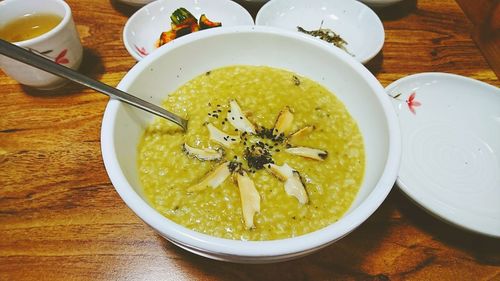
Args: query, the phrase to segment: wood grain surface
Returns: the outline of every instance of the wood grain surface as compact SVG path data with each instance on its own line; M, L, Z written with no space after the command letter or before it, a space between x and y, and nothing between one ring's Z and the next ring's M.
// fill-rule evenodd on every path
M209 260L181 250L156 234L128 209L113 188L104 168L100 148L100 125L108 97L71 84L49 95L19 85L0 71L0 280L381 280L500 280L500 240L477 235L451 226L436 219L419 208L395 188L379 210L359 228L340 241L310 256L292 261L268 265L242 265ZM408 0L397 5L377 12L384 24L386 35L383 51L367 65L384 86L409 74L433 71L456 73L499 86L499 80L471 36L475 26L454 0ZM86 52L81 72L114 86L135 63L123 46L121 36L124 23L136 9L111 1L68 0ZM475 1L461 6L468 9L479 9L484 1ZM259 6L243 2L254 15Z

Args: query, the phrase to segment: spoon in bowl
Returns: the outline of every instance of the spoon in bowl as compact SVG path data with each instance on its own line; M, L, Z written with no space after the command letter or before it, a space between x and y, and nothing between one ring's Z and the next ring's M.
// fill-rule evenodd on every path
M0 39L0 54L4 55L18 61L32 66L69 80L107 95L111 97L166 119L182 127L185 132L187 129L187 120L156 105L150 103L137 97L89 77L69 68L56 63L46 58L31 52L14 44L8 42L4 40Z

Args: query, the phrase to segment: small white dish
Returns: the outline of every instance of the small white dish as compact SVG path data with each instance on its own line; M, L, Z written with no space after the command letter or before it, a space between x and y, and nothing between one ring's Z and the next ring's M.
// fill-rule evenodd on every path
M360 1L371 7L376 8L383 8L397 3L402 1L404 0L357 0Z
M497 87L466 77L444 73L423 73L402 78L389 85L386 90L391 97L400 121L403 147L402 160L397 184L401 190L417 203L433 214L455 225L478 233L500 238L500 91Z
M131 16L125 25L123 33L123 42L128 52L138 61L158 48L155 45L162 32L167 31L171 29L171 21L170 16L175 10L182 7L185 8L197 18L199 18L201 14L205 14L210 20L223 23L221 28L235 26L254 25L253 19L249 12L240 5L233 1L229 0L158 0L144 6ZM173 43L174 41L167 43L168 44Z
M377 15L368 7L362 3L354 0L271 0L260 9L256 17L256 25L273 26L298 32L297 27L299 26L307 30L316 30L321 27L330 29L339 35L347 42L346 48L359 62L366 63L376 55L382 48L385 36L384 29L381 21Z

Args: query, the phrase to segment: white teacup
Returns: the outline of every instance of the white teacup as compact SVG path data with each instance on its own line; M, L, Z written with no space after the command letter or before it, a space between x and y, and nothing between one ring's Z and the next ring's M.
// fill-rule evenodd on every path
M23 16L30 14L50 14L58 16L62 18L58 25L49 31L36 37L23 41L13 43L72 69L78 69L82 60L83 50L78 33L73 20L71 10L68 4L62 0L6 0L0 2L0 27L8 23ZM65 84L67 80L11 59L0 55L0 67L6 74L20 83L29 86L39 89L47 90L57 88Z

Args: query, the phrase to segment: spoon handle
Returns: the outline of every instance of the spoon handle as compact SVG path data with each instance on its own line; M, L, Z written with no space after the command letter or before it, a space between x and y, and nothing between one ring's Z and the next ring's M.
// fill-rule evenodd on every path
M185 130L187 129L187 120L164 109L125 92L98 81L62 65L56 63L50 60L4 40L0 39L0 54L2 54L13 59L67 79L79 84L97 91L141 109L169 120L180 126Z

